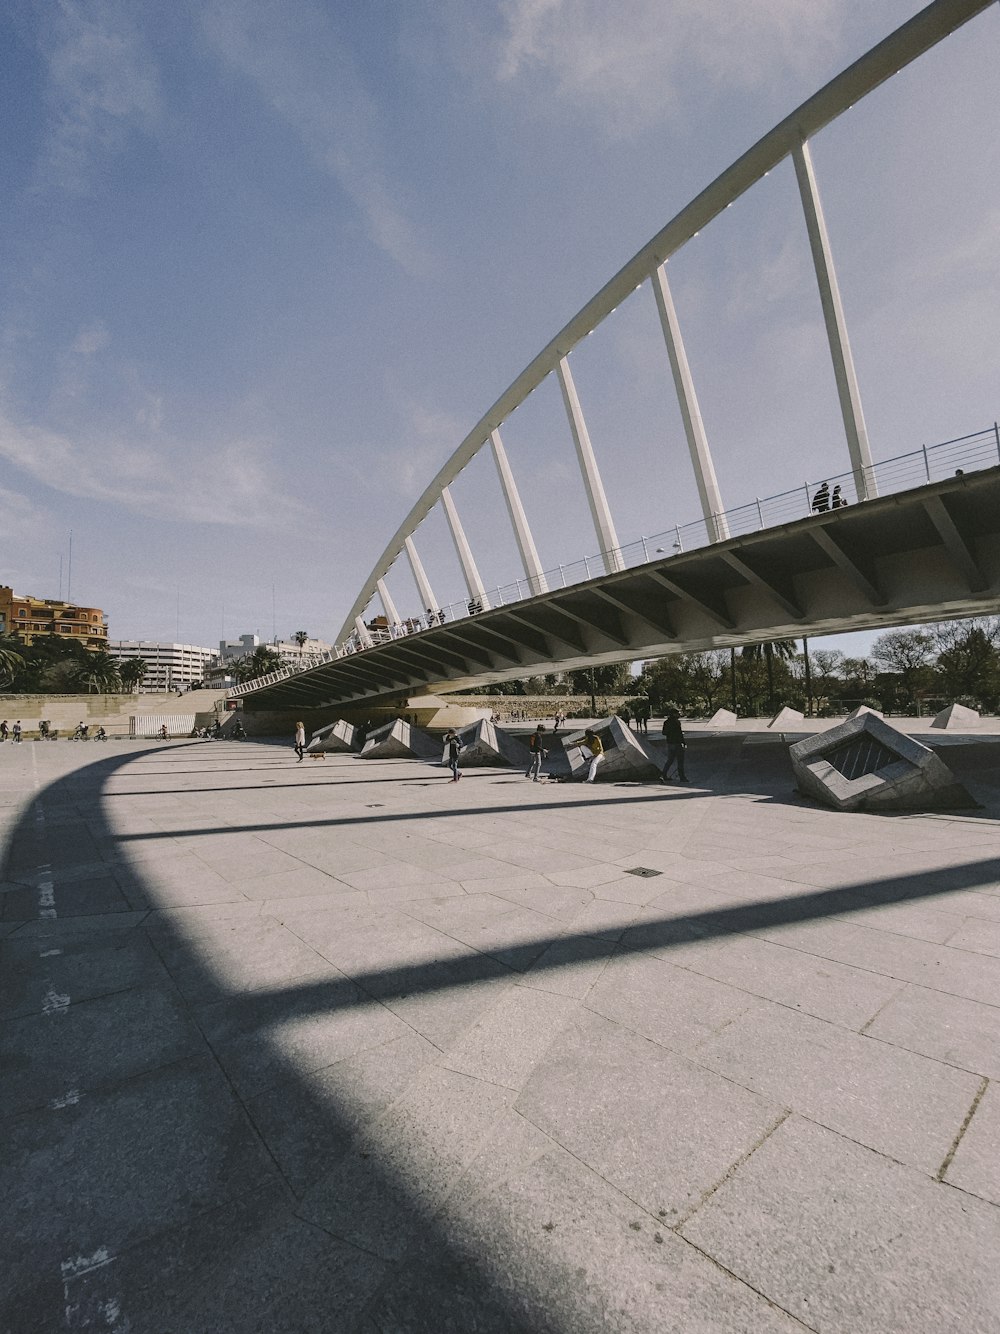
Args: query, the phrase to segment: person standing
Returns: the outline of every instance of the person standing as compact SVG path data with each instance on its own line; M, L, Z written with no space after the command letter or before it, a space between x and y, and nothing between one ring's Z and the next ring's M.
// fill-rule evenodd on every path
M452 773L452 782L459 782L462 775L459 766L459 757L462 746L461 742L456 731L452 729L446 735L445 740L447 752L447 761Z
M564 724L566 720L566 713L560 708L555 715L555 725L554 734L557 735L560 729Z
M16 720L13 726L12 733L12 741L19 744L22 740L22 725L20 720Z
M295 731L294 747L297 757L297 762L302 762L306 743L304 722L297 721Z
M544 724L538 723L528 742L531 759L525 777L537 782L540 775L542 762L548 753L544 746L544 738L545 728Z
M627 729L629 729L632 719L632 714L628 707L624 706L619 713L621 720Z
M7 720L3 720L0 724L0 743L6 742L8 737L9 731Z
M589 762L587 775L584 781L590 783L594 782L599 764L603 758L604 750L601 740L592 729L586 729L584 740L581 744L581 751L585 760Z
M827 481L823 481L813 497L811 507L813 512L819 513L828 511L830 507L830 489Z
M679 714L676 709L669 709L664 720L662 731L667 744L666 749L666 760L662 773L661 781L669 783L675 763L677 765L679 781L684 783L688 782L685 771L684 752L686 744L683 734Z

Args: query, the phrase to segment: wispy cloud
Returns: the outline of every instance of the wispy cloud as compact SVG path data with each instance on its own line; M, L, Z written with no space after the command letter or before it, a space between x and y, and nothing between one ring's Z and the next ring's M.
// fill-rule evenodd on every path
M385 154L378 127L377 104L366 88L349 51L337 35L324 9L307 1L291 6L276 0L209 0L202 11L203 26L211 45L226 64L251 81L274 113L296 132L315 164L334 178L365 220L371 240L407 272L424 273L430 262L429 254L407 219L384 166Z
M140 514L181 521L275 529L305 515L307 507L275 486L264 445L254 440L201 441L197 448L155 432L136 439L90 429L75 437L43 426L19 421L0 403L0 456L27 476L69 496L121 506Z
M46 21L40 31L40 43L47 73L46 98L48 119L36 184L79 193L87 191L96 157L119 148L133 129L151 130L161 114L157 69L136 22L135 6L120 0L93 0L88 5L62 0L45 11Z
M693 76L740 88L761 87L778 72L805 68L818 51L832 46L840 28L839 0L754 0L753 5L716 0L629 0L627 22L620 8L603 0L505 0L501 8L506 28L496 52L495 78L507 83L542 75L551 89L582 114L598 118L611 135L625 135L667 115L675 107L682 78Z

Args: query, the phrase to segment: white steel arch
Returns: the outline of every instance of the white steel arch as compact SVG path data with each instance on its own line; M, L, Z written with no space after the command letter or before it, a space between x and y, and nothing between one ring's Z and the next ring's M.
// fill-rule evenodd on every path
M936 0L850 65L754 144L693 199L606 283L532 360L479 420L425 489L386 546L347 615L338 636L338 645L356 632L362 616L397 557L405 550L415 573L420 567L412 536L452 482L499 429L503 422L553 371L560 372L573 348L649 277L659 284L658 298L667 290L661 266L682 246L786 157L794 159L823 309L850 456L859 496L867 496L871 470L871 457L834 269L808 152L809 139L902 68L990 6L995 0ZM695 422L697 402L675 318L663 324L672 359L680 354L674 373L706 522L713 541L725 539L724 520L720 525L721 499L699 414ZM606 561L613 561L617 540L611 520L592 499L597 490L588 487ZM524 556L523 535L517 535Z

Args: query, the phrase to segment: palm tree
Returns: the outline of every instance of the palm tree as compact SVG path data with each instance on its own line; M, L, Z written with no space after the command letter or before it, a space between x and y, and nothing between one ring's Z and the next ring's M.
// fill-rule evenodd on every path
M122 689L122 682L116 660L104 650L100 650L88 656L88 661L81 664L76 674L76 681L94 693L111 693Z
M794 658L796 651L796 640L785 638L779 640L743 645L741 652L741 656L751 661L764 658L767 674L768 700L768 709L773 714L775 710L773 667L775 657L786 662Z
M118 673L123 685L130 691L136 691L148 673L148 664L141 656L124 660L119 664Z
M261 677L282 668L284 664L279 654L266 645L260 645L250 654L232 661L228 665L228 670L237 682L241 683Z
M24 658L16 651L5 648L0 648L0 684L7 685L12 683L16 675L25 665Z
M294 633L293 638L301 650L309 638L309 634L304 630L299 630Z

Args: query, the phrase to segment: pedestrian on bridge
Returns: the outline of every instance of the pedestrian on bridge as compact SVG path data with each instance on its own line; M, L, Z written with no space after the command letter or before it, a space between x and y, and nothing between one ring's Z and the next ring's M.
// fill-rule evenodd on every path
M812 511L816 513L827 512L830 507L830 489L827 481L823 481L821 485L816 492L813 498L811 506Z

